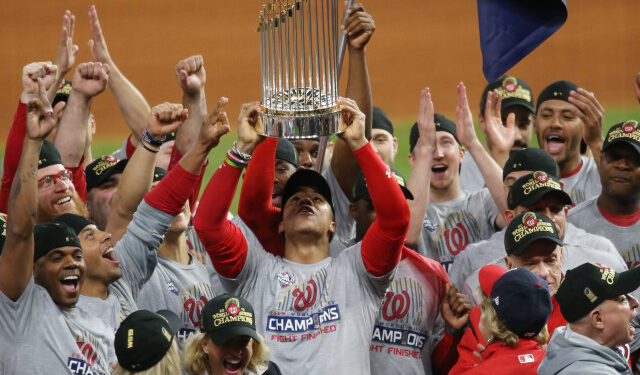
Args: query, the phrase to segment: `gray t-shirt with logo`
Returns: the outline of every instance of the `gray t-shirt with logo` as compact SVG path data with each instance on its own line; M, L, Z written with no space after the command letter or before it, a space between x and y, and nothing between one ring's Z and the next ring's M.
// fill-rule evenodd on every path
M635 223L628 226L622 226L612 223L605 218L597 207L597 197L595 197L570 210L567 220L573 224L591 233L606 237L611 240L627 264L627 266L631 268L640 264L640 220Z
M441 203L429 203L424 222L423 235L426 242L426 255L431 258L440 262L447 271L458 255L470 244L487 239L495 232L495 220L498 214L498 210L488 190L484 189L471 193L463 192L459 198Z
M369 374L369 348L374 324L382 298L393 277L393 273L380 277L375 277L368 273L363 262L359 243L345 250L337 257L329 257L315 264L299 264L270 254L262 250L254 236L247 236L248 252L244 267L236 279L223 279L224 288L233 294L239 294L252 303L256 314L256 327L272 350L271 360L279 365L283 374Z
M461 166L460 173L460 186L463 191L472 192L480 190L485 187L485 181L483 176L480 170L472 156L468 151L464 156Z
M101 320L94 316L82 314L75 308L61 308L54 303L47 291L31 279L24 292L16 301L12 301L0 292L0 374L70 374L83 375L111 373L111 364L116 361L113 345L113 331Z
M330 253L332 257L338 256L342 250L346 249L346 245L355 235L355 221L351 216L349 208L351 202L341 188L334 174L331 166L329 165L322 174L329 186L331 191L334 210L335 212L336 232L331 242L330 249Z
M413 263L410 257L405 257L398 265L395 277L385 294L374 328L370 348L371 374L376 375L396 374L402 368L402 373L411 374L431 374L431 354L435 345L442 336L444 324L440 316L441 297L445 292L443 282L432 274L427 274L418 265Z
M570 176L561 178L561 182L563 182L564 186L563 190L568 193L572 200L574 207L587 200L600 194L602 188L599 174L596 163L592 157L581 156L582 165L578 171Z

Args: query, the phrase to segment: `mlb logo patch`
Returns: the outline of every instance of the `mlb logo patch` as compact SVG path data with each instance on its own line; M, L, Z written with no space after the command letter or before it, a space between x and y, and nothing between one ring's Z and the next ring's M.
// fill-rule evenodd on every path
M518 359L521 364L532 363L535 361L533 354L524 354L522 355L518 355Z
M169 291L177 296L179 294L178 289L177 289L172 281L170 281L167 285L167 287L168 291Z
M277 279L279 283L282 288L287 287L291 285L295 282L295 279L292 274L291 274L287 272L282 272L277 275Z

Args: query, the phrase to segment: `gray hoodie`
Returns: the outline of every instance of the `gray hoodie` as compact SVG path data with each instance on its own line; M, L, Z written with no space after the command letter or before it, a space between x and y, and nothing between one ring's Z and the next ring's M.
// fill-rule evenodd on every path
M591 374L633 374L624 358L614 350L599 344L590 338L577 333L571 330L569 325L556 329L548 346L546 355L539 366L538 371L538 375L548 375L557 374L561 375L576 374L584 375Z

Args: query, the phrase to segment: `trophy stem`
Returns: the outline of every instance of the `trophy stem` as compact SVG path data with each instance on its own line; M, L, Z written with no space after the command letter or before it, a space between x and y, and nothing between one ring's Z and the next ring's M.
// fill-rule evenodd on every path
M337 61L338 61L338 69L337 76L339 80L341 72L346 46L346 35L343 33L341 33L339 44L339 53ZM348 17L347 11L353 4L355 0L348 0L346 5L345 10L342 21L343 24Z

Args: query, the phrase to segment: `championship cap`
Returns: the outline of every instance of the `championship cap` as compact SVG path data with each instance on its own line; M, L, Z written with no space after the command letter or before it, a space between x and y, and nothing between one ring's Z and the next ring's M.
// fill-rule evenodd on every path
M602 150L604 151L613 145L619 143L626 143L632 146L636 152L640 154L640 127L638 121L633 120L629 120L624 122L613 125L608 131L603 144Z
M555 295L563 316L568 322L574 322L585 316L592 310L605 300L632 292L640 286L640 267L634 267L626 271L619 273L605 266L593 263L585 263L577 267L567 271Z
M284 208L288 200L303 187L310 187L316 190L319 194L323 196L330 205L333 212L333 205L331 191L327 181L316 171L308 169L301 169L292 174L287 182L282 192L282 207Z
M166 169L159 167L155 167L154 169L154 173L152 182L156 182L161 181L167 174L168 176L168 172Z
M51 251L58 248L70 246L80 248L81 250L81 244L73 229L63 223L51 222L36 224L34 228L34 262Z
M54 223L61 223L66 225L74 231L76 235L79 235L81 231L85 228L90 225L95 225L94 222L82 216L70 213L65 213L54 218L51 222Z
M373 106L372 123L372 129L381 129L386 131L392 135L394 134L394 131L392 123L389 119L384 111L378 107Z
M367 187L366 180L362 172L360 171L357 176L352 189L350 200L354 203L361 199L371 202L371 198ZM406 199L413 200L414 198L412 194L407 187L407 182L405 178L396 170L390 167L389 168L391 174L397 182L401 189Z
M533 95L529 85L516 77L510 76L503 76L488 84L483 91L480 104L480 114L484 117L487 96L489 91L496 90L500 93L502 98L501 105L501 111L513 106L517 105L525 107L530 111L535 114Z
M171 347L175 334L181 326L180 320L176 314L167 310L161 310L156 313L146 310L139 310L132 313L122 321L115 334L114 345L119 365L125 369L134 372L139 372L151 368L160 361Z
M66 103L72 89L72 82L68 80L63 80L63 81L59 86L56 92L54 99L52 103L52 107L55 107L56 104L61 101Z
M544 328L553 309L551 297L548 290L548 285L546 281L525 268L516 268L505 272L494 284L490 296L492 305L496 312L498 319L504 323L508 330L523 338L533 338Z
M115 173L122 173L126 166L128 159L119 160L111 155L103 155L103 156L95 160L85 168L86 182L87 192L106 181Z
M538 97L537 104L536 108L539 108L540 104L545 101L550 100L562 100L568 102L570 91L577 91L578 87L575 83L568 81L564 80L560 80L554 82L548 86L544 89L542 91Z
M225 293L216 297L208 302L202 310L200 324L200 328L201 332L206 333L213 342L217 345L223 345L229 340L237 336L248 336L259 342L260 340L256 331L254 310L250 303L241 297L235 297Z
M540 171L535 172L522 176L516 180L510 189L507 198L508 208L512 210L519 206L531 206L537 203L540 199L549 194L553 194L559 198L564 205L571 205L572 203L570 196L562 190L562 185L560 181L550 176L546 172Z
M512 255L521 256L532 243L538 240L547 240L563 247L563 242L560 240L557 228L551 219L540 213L524 211L513 218L506 229L504 241L507 255Z
M460 143L457 137L456 126L455 122L442 115L438 113L434 113L434 123L436 131L445 131L451 133L457 142ZM412 127L410 133L410 152L412 152L414 148L417 143L419 136L419 131L417 121Z
M560 178L560 172L558 164L549 153L542 149L538 148L526 148L518 150L512 151L503 168L503 181L509 173L517 171L542 171L556 180Z
M299 166L298 154L296 150L294 145L286 138L279 138L277 144L275 159L276 159L288 162L296 168L300 167Z
M46 140L44 140L40 151L38 163L38 169L44 168L53 165L62 164L61 156L54 144Z

